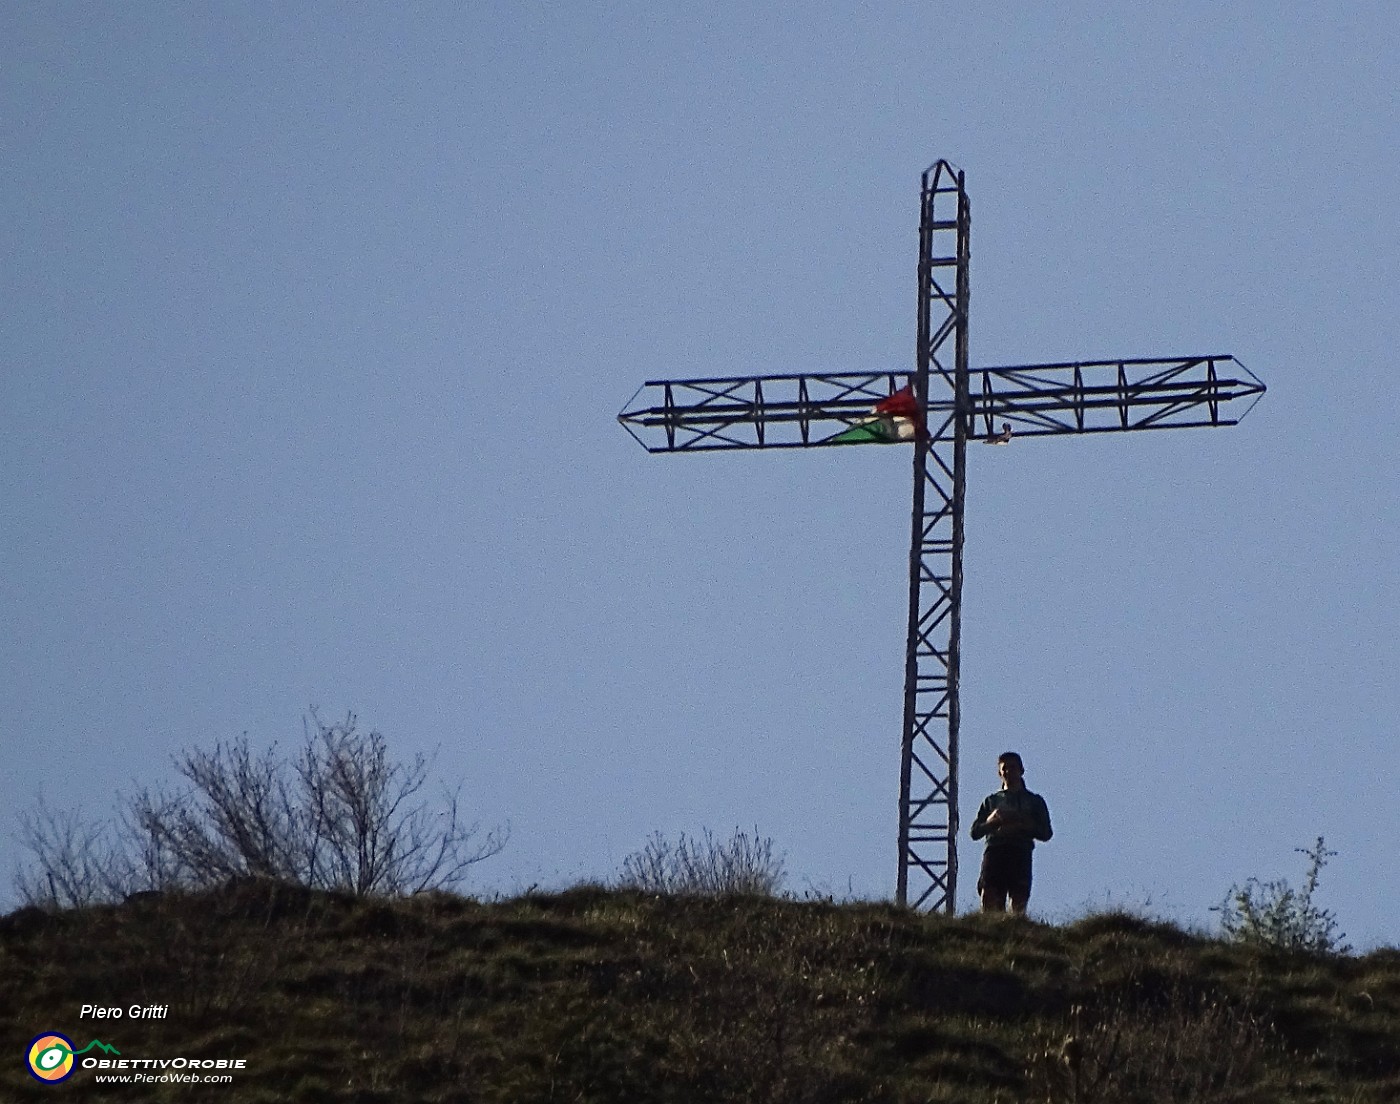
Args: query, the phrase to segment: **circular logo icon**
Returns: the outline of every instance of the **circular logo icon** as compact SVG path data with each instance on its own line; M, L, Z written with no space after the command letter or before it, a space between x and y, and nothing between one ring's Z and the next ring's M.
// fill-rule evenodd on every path
M28 1047L28 1063L31 1074L39 1080L49 1083L64 1081L73 1074L75 1064L73 1042L61 1033L48 1032L35 1037Z

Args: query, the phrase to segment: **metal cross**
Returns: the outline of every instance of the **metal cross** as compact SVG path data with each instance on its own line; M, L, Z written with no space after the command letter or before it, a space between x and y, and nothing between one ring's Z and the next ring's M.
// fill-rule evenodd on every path
M954 912L957 870L960 637L966 444L977 438L996 445L1017 437L1235 425L1254 404L1230 418L1242 399L1257 401L1266 389L1261 381L1229 355L1098 361L968 369L968 330L970 213L963 172L940 160L922 175L919 242L917 359L914 372L899 371L646 381L617 418L649 452L825 447L861 443L912 443L914 478L900 780L897 902Z

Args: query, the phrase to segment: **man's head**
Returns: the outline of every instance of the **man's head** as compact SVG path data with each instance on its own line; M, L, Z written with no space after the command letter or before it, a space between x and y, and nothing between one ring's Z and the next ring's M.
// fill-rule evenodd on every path
M998 758L998 774L1001 779L1003 789L1019 789L1023 784L1024 767L1020 755L1015 752L1004 752Z

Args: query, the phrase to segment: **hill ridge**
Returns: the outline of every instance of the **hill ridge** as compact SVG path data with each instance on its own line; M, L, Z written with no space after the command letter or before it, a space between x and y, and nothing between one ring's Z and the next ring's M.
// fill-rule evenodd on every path
M439 893L398 900L361 899L274 883L241 881L207 893L144 895L125 904L49 913L30 907L0 918L0 1032L14 1055L40 1030L85 1035L80 1004L169 1004L166 1019L103 1021L102 1032L126 1056L245 1061L231 1083L208 1091L220 1101L842 1101L1183 1100L1376 1102L1400 1099L1400 949L1349 957L1285 954L1223 942L1124 912L1093 915L1063 926L1000 918L928 916L880 903L736 897L651 896L591 886L488 902ZM188 1084L104 1085L112 1099L191 1100ZM25 1100L53 1092L13 1062L0 1068L0 1095Z

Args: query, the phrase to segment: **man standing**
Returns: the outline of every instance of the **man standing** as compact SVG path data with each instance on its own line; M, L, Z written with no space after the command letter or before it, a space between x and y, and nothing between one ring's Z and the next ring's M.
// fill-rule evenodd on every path
M970 831L973 841L987 837L978 889L984 912L1004 912L1008 895L1014 914L1025 914L1032 883L1032 854L1036 840L1049 841L1053 834L1047 805L1043 798L1027 789L1023 782L1024 770L1021 758L1016 752L1005 752L998 757L998 772L1001 779L1001 790L991 794L982 802Z

